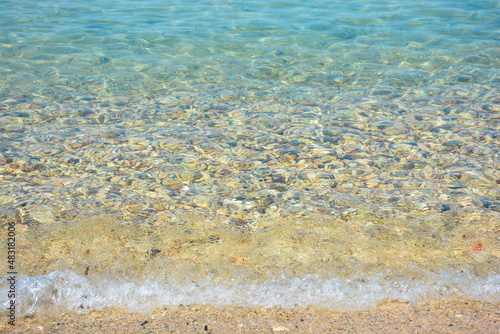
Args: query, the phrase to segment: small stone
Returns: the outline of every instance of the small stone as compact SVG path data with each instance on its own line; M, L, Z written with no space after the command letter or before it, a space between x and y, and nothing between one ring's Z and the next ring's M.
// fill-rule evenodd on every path
M390 127L385 129L382 131L385 135L389 136L393 136L405 133L406 132L407 132L404 128L397 126L393 126L395 127Z
M154 209L158 211L162 211L166 210L166 206L163 204L155 204L153 207Z
M472 111L466 111L468 112L461 113L460 116L461 119L475 119L479 116L478 115L476 112Z
M461 141L457 140L452 140L445 142L444 145L449 146L457 146L461 144Z
M344 146L344 150L348 152L353 152L357 150L359 150L359 148L354 146L346 146L345 148Z
M389 90L385 89L377 89L373 91L373 95L385 95L393 93Z
M465 76L460 76L456 79L460 82L469 82L471 81L471 77Z
M419 202L415 204L416 208L420 210L425 211L429 210L429 208L427 204L428 203L423 202Z
M442 204L441 207L441 211L447 211L451 210L451 206L447 204Z
M137 144L133 144L128 147L133 151L141 151L145 149L146 147L143 145Z

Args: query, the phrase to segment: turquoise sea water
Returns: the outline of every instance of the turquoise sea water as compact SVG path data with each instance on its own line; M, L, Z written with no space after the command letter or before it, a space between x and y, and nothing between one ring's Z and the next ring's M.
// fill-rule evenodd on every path
M131 309L191 303L284 306L319 304L343 309L368 307L388 297L412 301L456 296L498 302L499 291L500 145L500 6L497 1L132 1L2 1L0 8L0 210L3 226L13 220L17 223L20 301L25 314L54 308L76 310L128 305Z
M399 96L409 89L428 88L445 84L461 87L466 85L455 80L460 75L472 77L470 83L498 83L498 4L494 1L315 1L307 3L299 1L268 2L154 1L118 1L112 2L66 1L18 2L4 1L2 5L1 39L2 47L2 94L4 99L15 92L31 99L65 102L125 95L129 98L149 98L163 96L182 89L205 96L225 92L247 94L257 99L273 93L292 100L297 93L307 101L349 90L359 90L359 95L372 89L388 89ZM294 94L282 91L287 89L298 91Z

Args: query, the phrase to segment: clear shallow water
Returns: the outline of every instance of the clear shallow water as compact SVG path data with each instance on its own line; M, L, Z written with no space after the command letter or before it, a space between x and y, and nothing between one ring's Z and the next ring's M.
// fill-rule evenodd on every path
M360 89L391 88L395 90L449 84L464 86L455 80L458 75L472 76L471 82L496 82L499 73L487 70L498 64L498 4L494 1L469 1L458 3L454 1L381 1L349 2L340 1L288 2L199 2L125 1L109 4L85 1L25 2L6 2L2 3L2 91L4 98L15 92L50 101L65 101L125 95L129 98L165 96L183 88L193 95L209 96L222 90L260 96L276 92L286 87L302 87L310 99L317 99L327 92L334 94L340 89Z
M343 308L363 308L387 297L412 300L449 296L449 291L481 300L498 301L498 226L500 206L499 137L499 5L495 1L291 2L138 2L3 2L0 6L0 205L3 223L16 219L19 236L20 273L33 277L24 281L22 289L27 313L44 308L34 301L51 289L88 292L86 287L65 287L58 279L96 287L100 280L113 289L131 288L131 299L137 301L146 277L156 283L153 306L174 305L166 290L181 296L191 289L188 281L211 281L200 285L201 296L218 282L226 294L216 304L258 305L264 300L275 300L273 305L320 304ZM108 296L88 303L88 308L123 305ZM76 309L63 293L59 299L43 299L59 308ZM262 294L235 298L235 287L252 290L262 286ZM333 300L350 289L349 280L355 280L356 292L348 302ZM50 288L34 288L51 276ZM287 290L298 297L278 301ZM401 280L410 286L411 294L398 287ZM269 281L283 272L286 276L278 283ZM335 292L320 295L316 292L329 288ZM187 298L178 303L203 302ZM309 288L298 294L301 283ZM112 283L106 275L117 275Z

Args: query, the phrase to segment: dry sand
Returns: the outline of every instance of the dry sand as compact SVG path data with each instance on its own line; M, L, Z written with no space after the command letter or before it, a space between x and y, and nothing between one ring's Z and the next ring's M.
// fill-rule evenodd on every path
M500 305L460 299L448 302L428 302L414 306L396 301L387 301L370 310L342 312L313 307L292 309L227 307L221 309L209 306L183 306L176 308L163 308L147 314L131 314L121 310L109 310L89 312L80 314L63 314L52 317L33 316L18 318L15 330L4 321L0 326L0 333L162 333L335 333L500 333Z

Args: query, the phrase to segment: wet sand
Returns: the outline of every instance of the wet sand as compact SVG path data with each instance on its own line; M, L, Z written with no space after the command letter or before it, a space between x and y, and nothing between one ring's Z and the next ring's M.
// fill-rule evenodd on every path
M422 303L414 306L401 302L388 300L380 304L375 309L343 312L315 307L289 309L273 308L258 308L226 307L221 309L209 306L183 306L176 308L163 308L147 314L129 313L115 309L77 314L73 313L50 317L44 316L32 316L18 319L14 332L4 321L0 326L0 332L25 333L29 332L52 333L324 333L328 332L341 333L498 333L500 329L500 309L498 304L487 303L458 299L449 302L439 301Z

